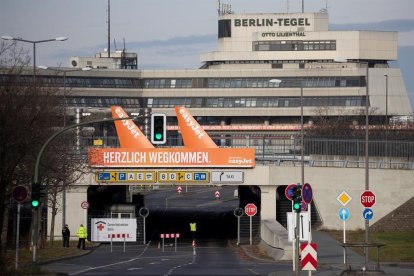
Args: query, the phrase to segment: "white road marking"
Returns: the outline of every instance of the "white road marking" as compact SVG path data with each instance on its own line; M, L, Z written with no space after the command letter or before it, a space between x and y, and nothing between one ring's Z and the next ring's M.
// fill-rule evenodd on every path
M258 275L256 274L260 274L252 269L247 269L254 274Z

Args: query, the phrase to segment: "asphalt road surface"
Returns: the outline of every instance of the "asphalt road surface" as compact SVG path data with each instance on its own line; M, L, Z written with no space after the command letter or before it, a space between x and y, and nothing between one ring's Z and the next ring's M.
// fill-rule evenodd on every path
M152 243L145 245L127 245L124 253L123 244L118 244L112 247L112 253L110 245L106 244L102 245L97 248L90 254L80 257L64 260L54 262L44 265L43 269L54 272L70 275L268 275L274 271L285 272L284 275L291 273L291 264L287 263L277 264L273 261L261 261L250 258L238 247L224 240L209 240L199 241L193 249L191 242L178 243L177 252L172 241L165 244L163 253L162 246Z

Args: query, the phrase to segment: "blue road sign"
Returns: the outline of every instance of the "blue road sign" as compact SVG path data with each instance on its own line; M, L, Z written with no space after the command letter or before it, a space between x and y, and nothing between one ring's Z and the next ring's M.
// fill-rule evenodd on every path
M313 194L312 189L309 183L305 183L302 188L302 199L305 203L309 204L312 200Z
M346 208L341 208L338 214L339 214L340 219L343 221L347 221L350 215L350 213L348 209Z
M367 220L371 220L373 218L373 214L374 214L373 210L369 208L365 208L367 209L364 209L363 214L364 219Z
M206 173L194 173L194 179L195 181L200 180L198 181L206 180Z
M302 201L301 204L301 211L307 211L308 209L308 204L306 202Z
M297 184L291 184L287 186L285 190L285 195L287 199L292 200L293 196L297 189Z
M124 172L120 172L119 175L119 181L126 181L127 174Z
M98 173L98 180L103 181L109 181L110 179L110 173L108 172L101 172L103 173Z

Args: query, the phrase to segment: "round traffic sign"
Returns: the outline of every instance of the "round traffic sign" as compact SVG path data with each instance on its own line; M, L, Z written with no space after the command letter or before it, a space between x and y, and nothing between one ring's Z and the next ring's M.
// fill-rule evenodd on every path
M241 208L238 208L234 209L234 215L237 217L241 217L243 214L243 209Z
M149 214L149 209L145 207L143 207L139 209L139 215L142 217L147 217Z
M26 199L28 194L27 189L23 186L18 186L13 189L13 197L17 202L21 202L25 200Z
M343 221L347 221L349 217L350 213L348 209L346 208L341 208L338 214L339 214L340 219Z
M364 208L363 214L363 218L366 220L371 220L373 218L373 214L374 214L372 209L368 208L366 208L365 210Z
M373 206L376 202L376 198L375 195L372 191L366 190L361 195L361 203L365 208L369 208Z
M251 203L250 203L246 205L244 210L247 216L253 216L257 214L257 208L255 204Z
M287 199L292 200L294 194L297 189L297 184L291 184L287 186L285 190L285 195Z
M310 184L309 183L305 183L302 187L302 199L305 203L309 204L312 200L313 196L313 192Z
M89 203L86 201L84 201L81 203L81 207L84 209L88 209L89 207Z

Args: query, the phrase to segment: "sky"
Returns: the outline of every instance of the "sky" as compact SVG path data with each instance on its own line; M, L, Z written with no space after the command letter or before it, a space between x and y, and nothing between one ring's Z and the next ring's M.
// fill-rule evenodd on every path
M193 69L200 67L199 54L217 49L217 0L111 0L111 50L115 49L114 40L118 49L123 48L124 40L127 51L138 53L138 69ZM70 56L91 56L107 47L107 0L1 0L0 19L0 36L7 35L32 40L40 40L64 36L69 37L67 41L36 44L36 64L46 66L68 66ZM398 41L399 45L399 59L391 65L401 68L413 108L414 104L414 66L414 0L304 0L306 12L316 12L328 6L331 30L374 30L399 31ZM302 0L222 0L222 3L230 4L235 13L260 13L287 12L289 2L289 12L301 12ZM20 43L32 56L32 44Z

